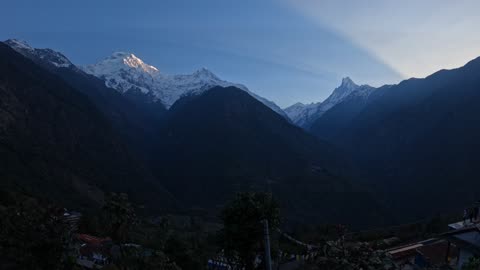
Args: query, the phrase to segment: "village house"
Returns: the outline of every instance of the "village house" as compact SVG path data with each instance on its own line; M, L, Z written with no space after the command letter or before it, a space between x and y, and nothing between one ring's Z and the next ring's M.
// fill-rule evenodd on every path
M386 250L395 262L402 270L421 269L432 267L461 270L464 265L473 257L480 257L480 226L477 220L470 221L469 219L447 225L450 230L434 238L397 247Z
M405 270L422 269L432 267L438 267L438 269L443 269L440 267L448 267L445 269L449 269L456 264L455 260L458 255L458 249L448 241L442 238L434 238L393 248L387 250L388 253L400 269Z
M454 229L444 234L445 239L457 247L459 251L458 256L456 262L456 269L461 269L463 265L469 261L471 257L476 257L480 256L480 226L476 224L468 224L458 229ZM451 225L450 228L454 228Z
M77 243L77 256L76 261L78 265L91 269L99 269L106 265L110 262L112 255L111 251L114 246L112 240L109 238L100 238L85 234L77 234L74 238Z

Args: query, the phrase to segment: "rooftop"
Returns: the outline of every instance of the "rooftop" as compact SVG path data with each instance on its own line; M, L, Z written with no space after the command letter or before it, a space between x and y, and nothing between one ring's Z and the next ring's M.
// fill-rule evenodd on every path
M78 234L74 237L78 240L88 244L95 245L100 245L106 242L110 242L113 241L109 238L102 238L93 236L86 234Z

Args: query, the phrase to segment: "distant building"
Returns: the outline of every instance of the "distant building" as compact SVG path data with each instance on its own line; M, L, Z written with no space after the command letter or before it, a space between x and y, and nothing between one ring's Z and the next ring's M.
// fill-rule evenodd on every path
M391 257L395 264L402 269L413 269L414 261L416 253L417 248L422 246L422 244L416 243L406 245L397 247L387 250L387 252Z
M387 252L398 266L403 270L418 269L422 269L436 267L435 269L444 269L442 267L446 267L445 269L454 269L461 270L463 265L473 256L480 256L480 225L474 222L465 221L449 224L449 231L445 233L438 235L438 237L389 249Z
M67 209L64 209L63 217L62 218L65 224L67 224L68 227L70 232L76 232L78 229L78 224L82 216L82 214L78 212L72 211L67 211Z
M85 234L78 234L74 236L77 243L77 256L76 261L78 265L91 269L99 269L111 262L110 261L111 256L111 251L113 247L113 241L109 238L101 238Z
M440 239L436 241L422 246L416 249L416 254L414 262L414 265L420 268L429 268L442 269L442 267L446 269L450 269L456 265L456 260L458 257L458 248L454 245L448 241L443 239Z
M442 269L442 267L448 267L445 269L451 269L451 267L456 265L456 259L458 256L458 251L457 247L444 238L433 238L430 239L405 245L397 247L387 250L388 253L399 268L403 270L408 270L429 268Z
M461 269L464 264L469 261L472 256L480 256L480 227L477 225L472 225L470 224L457 229L452 230L448 232L443 235L447 240L457 246L459 251L458 256L456 262L456 269ZM453 225L448 227L453 228Z

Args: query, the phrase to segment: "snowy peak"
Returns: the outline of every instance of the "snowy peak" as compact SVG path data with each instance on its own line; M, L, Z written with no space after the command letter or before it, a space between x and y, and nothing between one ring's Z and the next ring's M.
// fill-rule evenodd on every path
M107 86L111 87L123 93L130 91L139 91L150 96L154 97L155 101L161 101L168 109L177 100L185 95L197 94L215 86L236 86L238 85L221 80L211 72L205 68L198 70L191 74L185 75L169 75L161 73L157 68L146 63L132 53L124 52L115 52L110 56L93 65L89 65L83 68L86 72L100 78L104 79Z
M39 49L31 47L27 42L16 39L9 39L4 42L17 52L34 61L49 68L71 68L77 71L82 71L104 80L106 86L114 89L122 93L131 92L133 94L143 93L154 102L162 102L167 109L176 101L184 96L193 94L198 95L216 86L226 87L233 86L245 91L268 107L287 119L288 118L284 111L273 102L255 94L242 84L237 84L222 80L212 72L206 68L201 68L195 71L191 74L179 75L170 75L162 73L155 67L146 63L141 59L132 53L119 51L112 54L108 57L95 64L81 67L78 67L73 64L62 54L56 51L49 49Z
M303 112L307 105L300 102L298 102L284 109L285 113L288 115L291 120L298 118L301 113Z
M340 86L340 87L349 88L353 88L358 87L358 85L354 83L352 79L349 77L344 77L342 80L342 82Z
M334 90L330 96L322 103L322 109L325 111L342 102L347 98L351 96L357 96L367 98L370 94L375 88L368 85L358 85L353 82L349 77L345 77L347 78L342 79L342 84Z
M323 102L322 103L324 107L325 111L329 109L340 102L348 96L359 88L359 86L352 81L349 77L346 77L342 79L342 83L339 87L335 88L331 95Z
M35 50L25 41L16 39L9 39L4 42L5 43L15 50L27 50L31 51Z
M346 78L343 78L340 86L334 89L334 90L330 96L323 102L325 106L328 102L332 106L340 102L349 95L355 91L359 89L360 86L354 83L352 79L348 77L344 77Z
M205 80L220 80L216 75L206 68L204 67L202 67L202 68L194 72L192 75L197 78Z
M330 96L322 102L309 104L307 105L301 103L297 103L289 107L284 110L293 122L299 126L308 129L312 123L326 112L336 105L342 102L352 95L368 98L369 94L376 88L366 85L356 85L351 78L345 77L337 88L335 88Z
M102 60L95 64L84 67L84 70L89 73L98 77L109 76L115 73L118 73L122 71L128 71L132 70L132 72L143 73L147 74L152 75L159 73L159 70L153 66L149 65L145 63L139 58L132 53L124 52L114 52L112 55Z
M168 109L175 102L182 97L188 95L198 95L216 86L226 87L233 86L245 91L261 102L286 118L288 118L284 112L277 105L270 101L251 92L243 85L229 82L221 79L212 72L206 68L201 68L190 74L174 75L165 74L161 72L155 67L146 63L132 53L124 52L115 52L110 57L106 58L95 64L83 67L84 71L104 80L106 85L113 88L122 93L126 93L130 91L138 91L154 98L154 101L161 101Z
M148 73L153 74L158 72L158 69L153 66L146 64L139 58L133 54L131 53L118 52L113 55L118 57L120 56L123 63L125 65L132 68L139 69L143 70L143 71Z
M74 66L67 57L60 53L56 51L49 49L39 49L31 47L27 42L15 39L10 39L3 42L19 53L30 59L34 60L39 59L45 63L57 68L66 68Z
M285 112L292 122L297 125L301 127L303 127L307 125L307 124L313 116L317 113L318 107L321 103L317 103L305 104L299 102L284 109Z

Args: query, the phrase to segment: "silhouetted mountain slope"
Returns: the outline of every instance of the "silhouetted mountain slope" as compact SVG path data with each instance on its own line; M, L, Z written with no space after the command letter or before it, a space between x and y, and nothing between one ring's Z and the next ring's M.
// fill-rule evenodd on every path
M15 50L44 68L57 75L70 85L71 87L88 96L90 99L119 133L132 144L132 148L143 154L147 152L155 137L158 127L163 120L166 113L166 109L161 102L153 102L153 99L147 97L143 94L138 94L133 90L128 92L123 95L114 89L106 86L104 81L92 75L86 73L71 63L67 57L60 53L50 49L43 49L33 48L23 42L11 39L4 42Z
M329 138L331 142L347 150L361 165L365 169L368 183L377 187L397 210L398 216L418 217L433 213L433 209L440 210L456 209L479 199L480 191L479 172L476 168L480 160L479 152L480 148L480 106L480 59L476 58L463 67L452 70L442 70L424 79L410 79L392 87L379 89L364 108L349 121L349 126L336 132L337 136L325 136L326 125L319 129L320 123L316 127L317 136ZM336 119L332 108L330 123Z
M308 104L297 103L284 109L284 110L293 123L307 130L311 129L313 124L327 112L338 104L343 102L353 97L366 101L369 97L369 96L377 89L368 85L357 85L348 77L344 77L342 81L341 85L333 90L332 94L328 98L321 102Z
M5 175L4 185L13 185L54 198L78 207L78 201L85 204L100 203L103 191L128 191L135 201L146 204L147 208L168 208L176 201L161 187L165 186L184 206L205 208L210 211L229 200L235 192L249 190L271 190L278 196L286 211L288 220L311 222L339 222L362 226L384 221L387 216L370 195L353 182L345 180L350 167L332 146L315 138L294 125L243 89L218 87L181 98L168 111L143 93L127 90L121 94L106 86L104 81L87 74L77 68L63 55L50 49L35 49L20 41L10 41L10 46L35 62L38 66L5 47L4 52L3 93L4 127L1 139L5 167L1 168L0 175ZM133 149L149 158L148 168L131 155ZM149 169L154 171L156 178L149 175ZM18 122L10 119L28 119ZM125 147L128 140L130 148Z
M161 103L153 103L149 100L144 99L144 95L136 95L133 92L123 95L112 89L105 86L103 81L82 71L77 71L73 69L67 69L61 68L54 72L75 89L87 95L113 126L125 140L131 144L131 149L144 156L148 155L148 151L156 139L156 134L160 125L164 120L167 111Z
M245 190L271 190L279 197L290 218L312 222L325 221L333 222L337 221L350 222L357 225L377 221L379 211L371 206L375 204L368 194L362 192L340 176L348 166L329 145L318 140L292 124L243 91L232 87L224 88L216 87L199 96L186 97L176 102L170 110L167 123L159 140L158 154L152 162L158 166L158 176L163 180L166 187L188 205L208 208L223 203L230 198L234 192ZM363 220L353 218L360 209L367 219Z
M386 89L391 86L387 85L376 89L367 95L354 92L327 111L313 123L310 129L311 132L320 138L328 141L333 140L350 128L356 124L352 122L365 107L379 96Z
M82 67L84 71L104 80L106 85L115 89L122 93L135 92L136 97L143 95L145 100L149 99L154 103L160 102L164 104L166 108L170 108L174 103L183 96L200 94L209 89L215 86L234 86L247 92L265 105L281 115L288 118L284 111L273 102L250 91L247 87L243 85L222 80L209 70L205 68L201 68L190 74L174 75L166 74L155 67L145 63L144 61L132 53L122 52L116 52L95 64Z
M109 123L90 101L88 97L78 92L58 77L43 69L0 42L0 173L1 185L25 190L78 207L80 202L84 205L95 205L102 201L102 191L117 191L128 192L138 202L161 208L166 207L173 201L169 195L130 154Z

